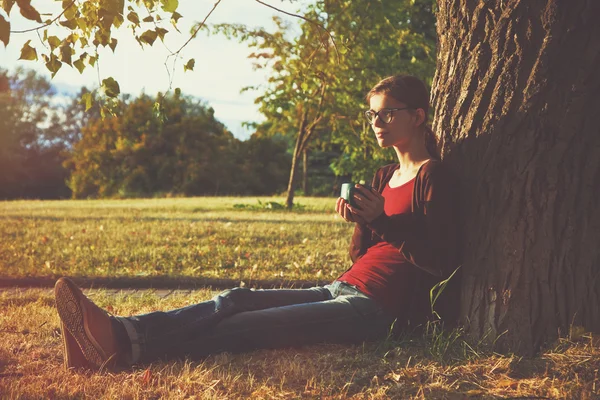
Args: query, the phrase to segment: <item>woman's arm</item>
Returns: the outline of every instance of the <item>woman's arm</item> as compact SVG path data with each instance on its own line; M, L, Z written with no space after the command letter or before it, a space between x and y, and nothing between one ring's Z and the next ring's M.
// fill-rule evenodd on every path
M440 276L445 275L447 269L456 266L446 265L457 258L459 242L458 217L458 203L456 199L457 188L455 179L442 167L438 166L425 173L419 181L419 187L414 187L417 192L417 209L409 214L401 214L389 216L382 212L376 217L367 223L366 227L387 242L400 250L410 262L435 275Z

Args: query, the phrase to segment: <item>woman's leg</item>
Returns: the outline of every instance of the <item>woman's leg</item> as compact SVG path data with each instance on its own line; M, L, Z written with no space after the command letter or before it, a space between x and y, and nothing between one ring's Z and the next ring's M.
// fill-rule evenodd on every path
M303 295L299 293L285 293L298 300L306 294L308 301L282 302L277 306L256 308L239 312L222 319L210 328L195 329L185 328L187 340L183 340L183 334L176 334L182 341L156 341L146 344L137 361L141 363L151 362L158 358L186 357L199 358L222 351L241 352L261 348L277 348L325 342L338 343L352 343L383 338L388 334L393 319L386 315L375 302L349 285L334 281L326 290L331 290L331 295L328 299L313 297L312 288ZM267 293L261 292L266 296L275 295L275 291Z
M215 327L222 321L239 313L287 306L297 304L318 302L328 300L333 297L327 287L315 287L307 289L283 289L257 290L245 288L236 288L224 291L210 300L182 308L164 312L160 311L129 317L116 317L123 325L131 343L131 355L130 362L135 363L139 361L148 362L160 357L169 357L173 355L185 353L187 342L212 334Z

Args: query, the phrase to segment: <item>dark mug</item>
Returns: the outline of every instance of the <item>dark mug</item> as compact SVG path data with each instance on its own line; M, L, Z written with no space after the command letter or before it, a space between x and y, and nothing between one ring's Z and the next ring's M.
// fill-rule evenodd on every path
M356 188L354 183L343 183L341 187L340 197L347 201L351 206L357 206L354 200L354 195L359 188ZM359 185L369 190L371 189L371 186L366 184Z

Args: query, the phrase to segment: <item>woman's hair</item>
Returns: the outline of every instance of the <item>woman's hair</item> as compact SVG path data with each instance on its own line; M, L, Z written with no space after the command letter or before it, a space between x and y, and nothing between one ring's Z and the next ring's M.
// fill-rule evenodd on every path
M440 151L437 139L433 131L427 123L429 107L429 92L424 82L416 77L408 75L396 75L385 78L375 85L367 94L366 99L368 102L375 94L383 94L388 95L400 102L404 103L409 107L413 109L423 108L425 117L423 124L425 136L425 145L428 152L432 158L441 159Z

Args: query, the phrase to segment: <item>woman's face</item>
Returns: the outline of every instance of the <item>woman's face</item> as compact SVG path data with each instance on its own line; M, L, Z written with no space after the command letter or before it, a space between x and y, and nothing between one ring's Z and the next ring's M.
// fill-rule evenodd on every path
M407 105L391 97L384 94L375 94L370 99L370 110L380 114L373 117L371 125L379 145L383 148L391 146L406 148L417 135L417 123L418 115L412 112L412 109L407 109ZM380 116L385 113L391 116L391 120L387 123L384 122L385 117ZM402 109L393 111L387 109Z

